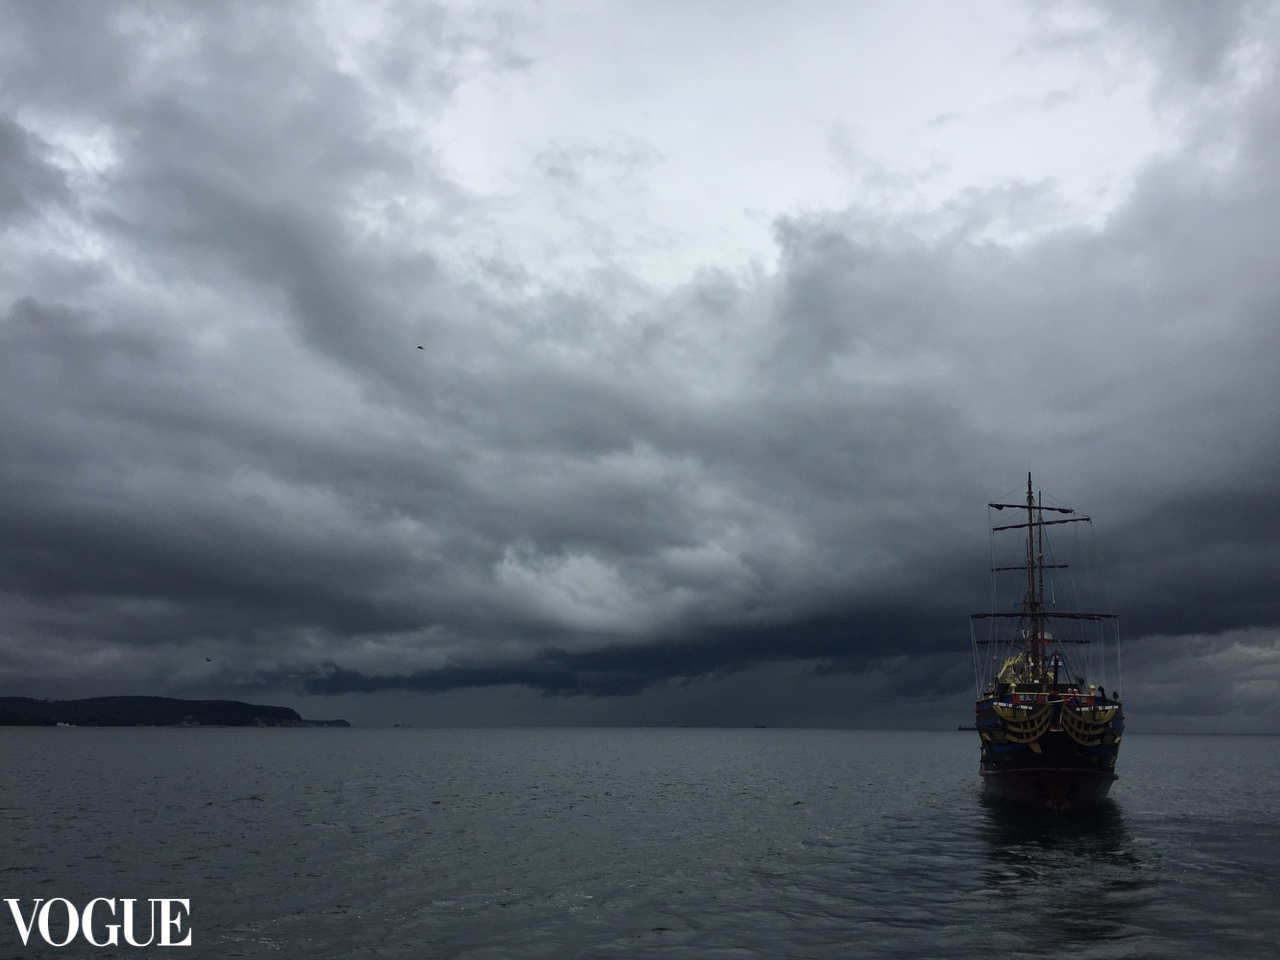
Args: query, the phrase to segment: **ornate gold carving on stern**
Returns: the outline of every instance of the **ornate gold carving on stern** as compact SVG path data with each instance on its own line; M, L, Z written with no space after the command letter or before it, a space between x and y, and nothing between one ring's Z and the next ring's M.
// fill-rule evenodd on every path
M1039 739L1049 729L1052 713L1048 704L1040 705L1036 708L1026 705L993 703L992 708L999 718L1006 738L1009 742L1028 744Z
M1077 707L1064 703L1062 708L1061 719L1063 728L1073 740L1084 746L1099 746L1109 734L1110 723L1118 711L1118 707Z

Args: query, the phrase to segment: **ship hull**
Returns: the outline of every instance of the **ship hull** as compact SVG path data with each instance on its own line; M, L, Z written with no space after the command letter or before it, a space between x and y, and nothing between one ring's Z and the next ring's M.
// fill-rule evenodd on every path
M1114 772L1124 718L1119 713L1108 726L1107 741L1089 745L1078 743L1060 728L1047 732L1033 742L1017 743L1004 738L996 718L989 711L980 711L979 729L983 732L981 770L985 797L996 801L1021 804L1062 811L1088 807L1104 800L1117 777Z
M982 770L984 797L992 801L1038 807L1058 811L1086 808L1098 804L1106 798L1117 775L1093 771L1041 767L999 771Z

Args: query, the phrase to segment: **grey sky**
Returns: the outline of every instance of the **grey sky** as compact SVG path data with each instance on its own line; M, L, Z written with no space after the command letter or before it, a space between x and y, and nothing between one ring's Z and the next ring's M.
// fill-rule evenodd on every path
M1207 711L1223 729L1280 729L1280 463L1280 269L1280 8L1275 4L367 4L178 6L27 3L0 6L0 668L5 692L49 696L144 692L257 699L368 722L943 723L964 712L969 686L967 613L985 600L985 501L1017 486L1029 467L1050 493L1094 515L1128 649L1125 690L1136 722L1171 725Z

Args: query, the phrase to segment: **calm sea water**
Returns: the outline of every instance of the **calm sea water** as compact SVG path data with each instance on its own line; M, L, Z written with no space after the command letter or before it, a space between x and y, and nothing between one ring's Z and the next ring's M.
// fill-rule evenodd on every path
M979 798L976 735L967 733L747 730L480 730L0 729L0 896L24 898L189 897L195 946L177 954L190 957L637 958L1273 958L1280 954L1280 737L1126 736L1114 801L1086 816L1033 815L986 807ZM7 909L0 912L0 956L135 956L173 953L129 948L22 948Z

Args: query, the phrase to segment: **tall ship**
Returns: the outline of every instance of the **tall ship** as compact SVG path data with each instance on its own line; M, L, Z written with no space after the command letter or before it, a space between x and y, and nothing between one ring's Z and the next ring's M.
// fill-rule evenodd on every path
M1094 609L1093 580L1087 567L1092 550L1091 518L1046 498L1028 476L1024 502L990 502L989 519L1012 510L991 527L991 611L970 616L977 684L976 727L981 742L980 767L985 795L991 799L1063 810L1086 807L1104 800L1117 776L1115 768L1125 723L1119 689L1119 655L1117 619L1110 611ZM1071 531L1074 548L1056 555L1046 530L1051 526L1057 535ZM1106 688L1109 678L1115 682L1109 695Z

